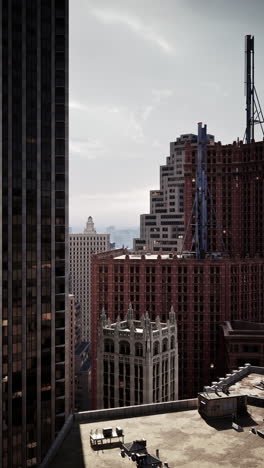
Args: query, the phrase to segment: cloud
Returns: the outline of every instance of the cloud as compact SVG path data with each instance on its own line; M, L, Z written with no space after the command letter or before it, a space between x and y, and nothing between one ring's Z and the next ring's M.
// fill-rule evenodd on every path
M152 93L154 96L157 103L161 102L161 100L165 98L165 99L171 97L173 94L173 90L169 89L154 89L153 88Z
M71 139L69 143L69 151L70 155L74 154L86 159L94 159L105 154L106 150L106 149L102 143L98 140L73 140Z
M80 193L70 197L70 209L71 225L82 225L84 213L88 210L91 213L96 214L96 223L104 225L116 223L122 225L137 225L139 222L139 214L142 213L148 212L150 186L146 188L127 191L114 192L86 193Z
M92 10L92 14L100 21L105 24L120 24L125 26L131 31L146 41L151 42L157 46L163 52L167 54L173 54L175 51L173 45L171 44L163 37L155 31L149 26L145 25L138 17L124 14L114 11L107 9L96 9L98 8Z
M161 102L163 99L167 99L173 95L173 91L168 89L155 89L153 90L152 91L152 103L146 106L143 111L142 116L143 121L145 121L149 118L151 114L158 106Z
M143 143L145 140L143 129L140 123L140 118L137 117L135 112L131 112L130 115L128 122L128 126L127 130L128 136L129 137L137 143Z
M72 100L69 102L69 106L70 110L77 110L84 111L88 109L89 108L85 105L77 101Z

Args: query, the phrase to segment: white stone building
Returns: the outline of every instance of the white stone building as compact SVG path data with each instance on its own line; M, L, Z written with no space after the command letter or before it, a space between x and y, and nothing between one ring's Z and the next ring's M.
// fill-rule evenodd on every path
M158 316L155 322L151 322L148 313L142 316L140 320L134 320L132 306L130 305L125 322L118 319L116 323L110 323L103 309L100 319L97 359L97 408L117 407L169 401L178 399L178 355L177 328L173 306L171 309L167 323L161 323Z
M76 302L80 303L81 311L81 341L90 341L91 298L91 255L93 254L110 250L110 234L97 234L94 225L92 217L90 215L89 217L83 234L69 234L69 241L70 267L70 290L72 294L74 294Z

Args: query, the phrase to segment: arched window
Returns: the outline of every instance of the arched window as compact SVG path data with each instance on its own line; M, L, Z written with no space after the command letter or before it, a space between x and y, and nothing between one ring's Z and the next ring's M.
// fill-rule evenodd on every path
M142 357L143 355L143 347L142 343L137 343L139 342L135 343L135 355L139 357Z
M159 343L160 342L156 341L154 343L153 351L154 350L153 354L155 355L159 354L160 350L158 349L160 348Z
M105 339L104 342L104 352L114 353L114 341L110 339Z
M125 341L121 341L119 345L119 353L122 354L126 355L130 355L130 346L129 342Z
M168 339L166 338L164 338L162 342L162 352L164 352L168 351Z
M175 336L173 336L175 335L171 336L171 344L170 348L173 349L175 348Z

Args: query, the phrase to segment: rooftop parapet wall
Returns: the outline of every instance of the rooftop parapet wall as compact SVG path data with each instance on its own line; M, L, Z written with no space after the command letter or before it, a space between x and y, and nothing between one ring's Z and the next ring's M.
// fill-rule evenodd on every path
M244 364L246 365L240 367L236 370L232 371L232 373L230 374L226 374L226 377L224 377L220 378L218 382L214 381L211 386L205 386L204 389L207 393L211 392L215 392L215 390L219 390L223 388L223 386L227 386L228 387L238 382L248 375L252 373L256 373L259 374L264 375L264 367L261 367L253 366L249 363Z
M75 413L74 417L75 421L82 422L90 422L105 421L115 419L138 417L146 416L155 414L159 414L172 412L185 411L197 409L198 405L198 401L196 397L195 399L181 400L166 402L131 406L98 410Z

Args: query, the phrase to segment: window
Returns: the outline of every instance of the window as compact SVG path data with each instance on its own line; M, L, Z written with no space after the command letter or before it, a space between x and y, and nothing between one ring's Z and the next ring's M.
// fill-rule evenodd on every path
M168 340L166 337L164 340L163 338L162 345L162 352L167 352L168 350Z
M155 355L159 354L159 342L157 341L154 342L154 348L153 346L154 351L153 354Z
M139 357L142 357L143 355L143 348L142 343L135 343L135 355Z
M173 336L171 336L171 347L170 345L171 349L173 349L175 348L175 337Z
M119 353L121 354L130 355L130 346L129 342L125 341L121 341L119 345Z
M105 339L104 344L104 350L105 352L114 353L114 341L110 339Z

